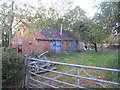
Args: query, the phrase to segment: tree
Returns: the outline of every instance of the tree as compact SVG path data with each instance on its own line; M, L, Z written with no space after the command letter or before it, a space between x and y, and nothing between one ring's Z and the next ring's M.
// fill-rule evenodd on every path
M35 24L40 25L53 27L58 28L60 28L60 24L63 24L64 23L63 19L64 21L64 14L68 12L72 5L72 4L71 0L63 0L65 1L58 0L58 1L53 3L52 1L52 6L47 9L45 6L40 6L37 11L34 18L36 20L32 22Z
M9 47L7 46L11 47L11 40L13 33L13 31L18 24L19 26L19 23L25 22L28 17L30 17L31 13L29 13L30 8L31 9L30 5L27 6L25 3L21 5L23 5L23 7L16 5L19 4L14 1L9 1L8 3L4 3L4 1L1 5L0 12L0 16L1 22L0 20L0 25L2 32L2 43L3 41L2 46L5 47ZM22 8L26 7L25 8L25 9Z
M99 6L98 7L100 10L100 12L101 13L97 14L97 18L100 18L98 19L100 23L101 21L101 25L105 28L109 30L111 32L113 27L120 23L120 19L119 16L120 18L119 14L120 16L119 12L120 12L119 10L120 2L101 2Z
M98 23L97 24L105 29L106 29L107 34L109 38L107 39L106 39L106 42L109 42L107 41L112 42L109 40L107 40L110 39L111 39L111 36L114 40L113 41L112 39L113 43L116 38L118 38L119 34L119 30L117 28L115 32L114 28L115 28L119 26L120 26L120 10L119 5L120 7L120 2L101 2L99 6L97 7L100 9L100 13L96 13L94 17L94 22ZM113 33L117 33L117 35L115 34Z
M63 21L66 29L72 29L72 27L71 26L78 21L82 20L80 21L82 21L86 18L87 18L85 14L85 11L78 6L77 6L71 10L68 10L70 11L63 16Z
M13 3L12 1L11 6L7 6L6 2L5 4L4 2L2 6L1 5L2 8L1 13L1 17L0 18L2 19L1 24L2 25L0 25L3 31L2 33L3 35L3 40L2 38L3 44L7 46L8 45L10 45L10 41L9 43L12 32L13 16L13 11L14 1ZM5 11L7 10L5 9L10 8L9 11ZM7 14L5 13L7 12ZM5 42L6 42L6 43L5 44Z
M104 29L96 24L97 23L93 22L93 20L88 19L84 19L84 21L76 21L78 22L74 23L73 28L74 32L79 39L87 43L92 43L94 45L95 49L96 53L97 51L97 43L101 43L104 39L105 37L106 39L106 33Z
M56 19L57 15L55 10L53 8L49 8L48 10L42 6L41 7L40 6L36 12L35 16L34 17L35 20L31 22L34 24L40 25L43 26L54 26Z
M53 5L52 8L54 8L55 12L56 10L57 15L57 19L62 18L63 18L64 14L68 12L70 10L71 10L73 3L73 1L71 0L58 0L54 3L51 4Z

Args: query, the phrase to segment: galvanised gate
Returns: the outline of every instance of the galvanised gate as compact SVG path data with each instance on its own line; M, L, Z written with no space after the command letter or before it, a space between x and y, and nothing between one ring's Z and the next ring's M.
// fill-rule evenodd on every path
M72 87L81 88L88 89L85 87L81 86L81 79L84 79L94 81L98 84L103 88L108 89L103 83L107 83L113 85L111 84L116 85L119 87L120 83L116 82L109 81L105 80L98 79L94 77L85 70L86 69L102 70L105 71L118 72L119 74L120 70L118 69L104 68L98 67L88 66L82 65L72 64L57 62L45 60L39 59L28 57L27 58L25 64L26 62L26 69L25 82L24 84L26 88L43 88L42 85L43 85L54 88L59 88L62 86L57 87L59 86L52 85L48 83L51 82L52 82L52 81L57 83L61 83ZM56 70L53 70L44 68L44 65L39 66L35 66L38 64L41 63L48 63L46 64L51 63L49 64L63 65L72 67L74 67L66 72L60 72ZM69 83L71 82L66 82L58 80L59 78L63 76L63 75L68 76L74 77L78 78L76 79L77 84ZM59 74L60 75L56 76L53 78L48 77L35 72L35 70L41 70L48 71L50 72ZM77 70L77 74L70 74L70 72L75 71L73 70ZM89 77L81 76L81 73L83 73L87 75ZM34 78L36 76L40 78L47 79L44 81L41 80L43 79Z

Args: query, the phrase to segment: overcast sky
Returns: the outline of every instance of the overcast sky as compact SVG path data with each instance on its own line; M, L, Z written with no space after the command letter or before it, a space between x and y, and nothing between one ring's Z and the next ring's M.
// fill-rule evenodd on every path
M94 14L94 13L98 11L94 6L97 4L98 4L98 2L94 0L74 0L75 5L78 5L79 6L89 14L87 15L93 16Z
M97 12L97 9L94 8L94 5L95 5L99 3L99 1L102 1L102 0L71 0L71 1L73 1L73 3L75 6L80 6L82 9L85 10L85 12L87 12L89 16L93 16L95 12ZM13 0L17 2L28 3L31 4L31 5L36 6L36 7L39 6L38 1L40 1L43 5L45 5L46 7L50 7L52 4L51 2L55 3L54 2L61 2L61 1L64 2L65 0ZM10 1L10 0L0 0L1 2L7 2ZM12 0L11 0L12 1ZM70 1L70 0L69 1Z
M94 6L98 4L101 0L72 0L74 5L76 6L80 6L80 8L84 9L82 10L85 10L86 14L87 12L89 16L93 16L95 12L99 11L94 7ZM60 1L60 0L41 0L44 5L47 6L51 6L51 2L53 2ZM66 0L62 0L61 1L65 1Z
M112 2L112 1L116 2L115 1L117 2L120 1L120 0L70 0L73 1L74 6L80 6L80 8L81 8L87 13L89 13L86 15L91 16L93 16L95 13L96 12L98 11L97 8L93 7L102 1ZM28 3L36 7L40 6L41 4L41 3L47 7L53 6L52 5L52 3L57 2L61 2L62 1L63 2L68 0L13 0L13 1L20 2L24 3ZM8 1L12 1L12 0L0 0L0 3L3 2L1 3L6 2L8 3ZM42 2L38 4L38 1ZM58 5L57 7L59 7Z

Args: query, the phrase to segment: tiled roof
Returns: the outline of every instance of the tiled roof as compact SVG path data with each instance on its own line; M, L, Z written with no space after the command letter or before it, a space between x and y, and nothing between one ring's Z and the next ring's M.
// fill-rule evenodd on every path
M41 32L40 33L44 36L45 36L46 39L51 40L76 40L76 38L70 31L64 30L62 31L62 35L60 35L60 30L56 28L53 28L45 26L37 26L37 28L41 29Z

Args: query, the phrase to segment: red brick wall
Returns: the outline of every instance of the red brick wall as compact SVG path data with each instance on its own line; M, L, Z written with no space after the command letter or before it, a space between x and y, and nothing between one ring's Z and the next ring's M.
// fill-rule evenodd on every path
M35 53L39 53L43 52L47 50L48 47L49 49L49 41L36 40L34 37L30 36L31 37L28 37L24 39L23 38L22 47L22 51L28 53L32 53L34 50Z
M34 41L32 37L33 36L28 36L30 37L23 38L22 43L22 52L24 52L31 53L34 49Z
M12 41L12 48L15 48L13 49L17 48L17 42Z
M50 42L48 41L36 40L35 43L36 43L35 48L36 52L44 52L50 48Z

